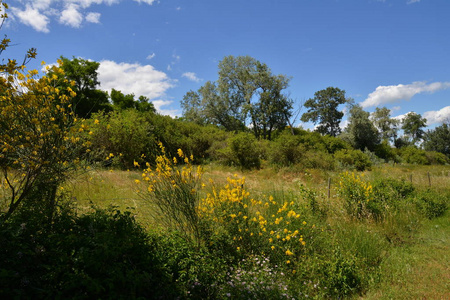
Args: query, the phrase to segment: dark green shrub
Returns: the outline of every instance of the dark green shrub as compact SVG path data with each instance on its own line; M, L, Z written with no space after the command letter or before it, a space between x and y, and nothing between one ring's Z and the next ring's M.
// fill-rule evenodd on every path
M228 146L225 148L219 150L222 162L229 165L233 165L238 166L244 169L256 169L260 168L261 164L258 145L257 141L253 134L249 133L241 132L233 136L228 139Z
M428 165L431 163L430 162L427 157L426 152L426 151L419 149L413 146L406 146L408 147L401 148L399 152L401 157L403 161L410 164Z
M400 159L397 155L395 149L391 147L387 141L383 141L383 142L375 146L375 150L374 151L376 155L380 158L384 159L386 162L390 162L390 161L398 163Z
M445 165L450 163L450 159L444 154L439 152L433 151L426 151L425 155L430 163L430 164L435 165Z
M414 201L419 210L429 219L435 218L443 215L447 211L448 207L448 201L450 198L450 193L439 193L433 190L420 191L414 198Z
M79 217L69 209L64 209L53 216L52 222L48 222L47 214L40 214L35 211L27 211L23 209L16 217L0 229L0 295L1 299L65 299L134 299L138 298L159 299L174 299L180 293L166 269L164 263L155 251L158 241L157 237L147 235L135 221L129 212L122 213L115 209L105 210L96 210Z
M365 169L369 169L372 165L370 159L366 154L359 150L348 150L344 149L338 151L334 154L335 158L339 164L341 164L344 168L348 168L352 169L353 168L359 171L364 171Z
M281 134L271 143L270 154L270 159L271 163L276 164L283 166L287 166L295 164L300 162L303 155L306 150L305 146L300 144L300 140L298 136L295 136L290 133L286 131Z

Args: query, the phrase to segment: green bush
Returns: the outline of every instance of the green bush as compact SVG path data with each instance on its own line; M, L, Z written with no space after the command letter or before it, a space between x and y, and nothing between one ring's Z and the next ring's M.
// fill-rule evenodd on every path
M450 199L450 193L439 193L433 190L422 191L417 193L414 198L415 203L418 208L426 217L430 219L438 217L443 215L447 211L448 207L448 199Z
M337 151L334 155L336 160L340 164L345 168L355 169L359 171L363 171L370 168L372 165L372 163L367 155L360 150L350 150L345 149Z
M430 162L427 157L426 152L426 151L419 149L413 146L408 146L400 149L399 153L403 161L410 164L428 165L431 163Z
M433 151L426 151L425 155L430 163L430 164L435 165L445 165L450 163L450 159L444 154L439 152Z
M250 133L241 132L227 139L228 146L224 148L217 150L221 161L227 165L231 165L238 166L244 169L259 169L261 165L260 154L258 143L254 135Z
M180 292L177 286L172 280L170 273L166 270L165 263L155 250L159 239L155 236L149 236L135 221L130 212L123 213L115 209L103 210L97 209L79 217L71 209L64 209L54 216L52 222L48 222L47 215L34 211L24 210L0 229L0 298L5 299L61 299L65 298L76 299L134 299L138 298L159 299L174 299Z

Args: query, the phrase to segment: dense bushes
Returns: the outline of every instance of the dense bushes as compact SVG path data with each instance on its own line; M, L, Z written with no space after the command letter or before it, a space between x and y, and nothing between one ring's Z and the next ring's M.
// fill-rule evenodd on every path
M143 297L150 299L172 299L179 293L171 275L166 268L161 254L155 251L159 237L148 235L135 221L129 212L123 213L114 209L104 210L96 209L84 215L78 216L70 209L64 209L55 215L51 224L46 218L46 214L24 210L0 229L0 295L4 299L22 298L45 299L55 299L64 298L79 299L96 298L133 299Z

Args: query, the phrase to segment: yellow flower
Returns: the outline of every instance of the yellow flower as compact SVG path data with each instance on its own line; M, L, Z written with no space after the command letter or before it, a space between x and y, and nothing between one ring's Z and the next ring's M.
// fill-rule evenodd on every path
M178 149L177 152L177 153L180 158L184 156L182 149Z
M140 167L139 163L135 161L133 163L135 167Z
M294 254L294 253L289 250L286 250L286 255L291 256Z

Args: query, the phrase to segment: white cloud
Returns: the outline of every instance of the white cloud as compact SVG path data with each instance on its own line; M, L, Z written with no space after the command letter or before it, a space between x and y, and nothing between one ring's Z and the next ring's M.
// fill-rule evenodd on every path
M150 5L154 4L152 3L156 1L154 0L133 0L136 2L141 3L145 3Z
M11 10L14 15L18 17L19 21L28 26L30 26L39 32L44 32L48 34L49 30L48 26L50 21L48 17L40 13L38 9L33 8L27 4L25 10L21 10L12 6Z
M83 22L85 11L83 11L93 5L113 5L125 0L20 0L11 5L11 19L16 19L20 22L40 32L49 32L49 25L51 21L56 19L59 23L76 28L81 27ZM100 14L91 12L86 14L85 22L100 23ZM134 2L151 5L157 0L134 0Z
M420 0L408 0L407 3L407 4L411 4L420 2Z
M181 9L181 7L179 6L175 8L177 9L175 10L180 11Z
M427 119L427 125L438 124L440 124L446 121L450 121L450 106L446 106L438 111L428 111L423 114L423 117Z
M149 54L146 58L146 59L150 60L154 58L156 55L155 53L153 53Z
M175 86L175 81L171 79L163 72L154 69L154 67L150 65L146 65L123 63L118 63L109 60L105 60L100 62L98 74L101 89L109 91L113 88L121 91L125 94L129 94L132 93L137 96L143 95L147 97L151 100L160 100L159 98L164 96L166 91ZM157 102L163 105L167 105L167 102Z
M83 18L82 14L78 11L79 7L76 4L72 4L62 11L59 20L60 23L66 25L76 28L80 27L83 20Z
M432 93L441 90L450 88L450 82L436 82L428 84L423 81L421 82L414 82L411 84L403 85L403 84L387 86L378 86L375 91L369 94L367 99L362 102L361 105L363 108L382 105L388 103L393 103L397 102L401 100L410 100L414 95L425 92Z
M186 72L182 74L182 77L184 77L192 81L196 82L200 82L201 80L202 79L198 78L196 74L192 72Z
M86 15L86 20L87 22L99 24L100 22L100 20L101 14L96 12L91 12Z

